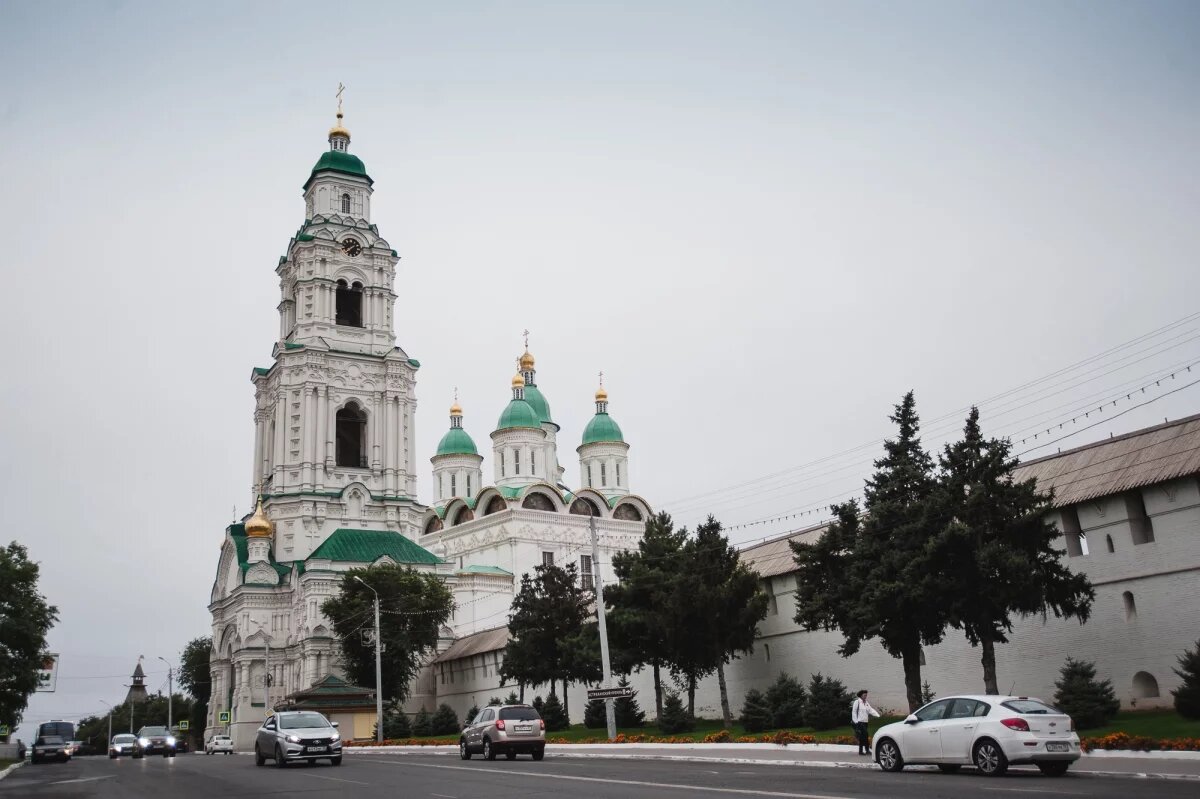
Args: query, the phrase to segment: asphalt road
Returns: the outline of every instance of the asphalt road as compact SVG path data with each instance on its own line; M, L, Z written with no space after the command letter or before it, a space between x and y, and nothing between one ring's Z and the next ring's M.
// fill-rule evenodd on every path
M995 779L964 772L957 775L909 772L894 775L872 770L657 761L640 759L593 760L554 756L552 748L541 763L528 759L464 762L451 754L347 755L342 766L255 767L252 757L195 754L141 759L78 758L68 764L27 765L0 782L0 799L197 799L247 797L302 797L308 799L427 797L434 799L495 799L569 796L573 799L646 799L650 797L778 797L786 799L959 799L973 797L1013 799L1067 797L1124 798L1138 794L1163 799L1198 796L1196 780L1143 780L1068 775L1055 780L1026 769L1013 769L1007 777Z

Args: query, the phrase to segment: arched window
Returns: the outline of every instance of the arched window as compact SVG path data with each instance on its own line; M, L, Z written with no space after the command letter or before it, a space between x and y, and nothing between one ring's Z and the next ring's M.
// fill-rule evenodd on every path
M626 503L618 505L612 516L617 519L632 521L642 521L642 516L637 507L630 503Z
M435 516L428 522L424 531L427 534L431 534L439 531L443 529L443 524L440 518Z
M1122 593L1126 616L1126 620L1134 620L1137 616L1136 602L1133 594L1129 590Z
M503 498L499 496L493 496L488 503L484 513L485 516L493 514L505 510L507 506Z
M352 401L343 408L337 411L336 418L336 464L340 466L363 468L368 465L365 443L365 437L367 417L365 412L357 403Z
M1110 553L1115 553L1115 548L1114 543L1111 535L1106 535L1106 541L1107 551Z
M474 515L472 510L464 506L459 509L454 518L453 523L455 525L461 524L474 519Z
M341 211L344 213L351 213L351 199L349 193L344 193L341 197Z
M532 492L525 497L521 506L526 509L533 509L543 511L555 511L556 509L552 500L543 494L536 492Z
M575 499L570 507L569 512L576 515L584 515L599 516L599 512L597 507L591 500L581 497Z
M1133 676L1133 694L1134 698L1156 698L1160 696L1159 687L1156 678L1147 672L1140 671Z
M337 325L356 327L362 327L362 313L363 285L357 281L350 285L343 279L339 279L337 283L336 298L336 312L335 321Z

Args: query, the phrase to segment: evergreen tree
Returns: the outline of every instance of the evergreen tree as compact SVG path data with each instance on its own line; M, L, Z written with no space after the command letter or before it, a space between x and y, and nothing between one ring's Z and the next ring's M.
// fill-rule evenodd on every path
M638 693L634 691L630 696L617 698L614 702L615 723L618 728L642 728L645 723L645 715L636 699ZM623 676L619 682L619 687L626 688L630 686L628 678Z
M939 577L948 587L952 626L963 630L971 645L981 647L985 694L999 694L994 644L1007 642L1012 629L1012 615L1053 614L1057 617L1074 617L1086 623L1095 594L1086 576L1070 572L1055 545L1060 534L1048 517L1053 497L1038 492L1035 479L1015 483L1013 474L1018 465L1007 439L985 439L980 429L978 409L973 407L967 417L962 440L946 446L939 463L938 517L949 520L940 539L949 564Z
M475 716L478 715L480 709L477 704L473 704L471 708L468 711L466 716L464 720L467 724L474 720Z
M181 733L181 737L192 738L203 734L207 722L208 706L211 694L211 677L209 663L212 650L212 636L203 636L191 640L181 653L178 674L178 685L194 699L188 718L191 729L186 733Z
M511 692L504 698L503 704L516 704L520 703L520 700L515 692ZM497 705L502 703L494 698L488 702L490 705L495 704Z
M812 676L808 689L804 715L807 725L816 730L825 730L848 724L852 700L841 681L831 678L827 678L818 673Z
M432 717L423 705L411 724L411 729L413 737L427 737L433 735L432 722Z
M628 665L618 671L627 671L639 665L650 665L653 674L656 717L663 714L663 690L661 672L673 663L674 644L680 639L675 621L668 612L667 598L676 594L677 579L682 570L679 560L687 537L686 530L675 531L670 515L661 511L647 520L644 533L638 544L638 551L617 552L612 558L613 570L619 581L604 588L610 642L619 642L613 651L622 653L620 659Z
M1190 651L1186 651L1177 659L1181 668L1172 670L1181 678L1180 686L1172 691L1176 711L1185 718L1196 720L1200 719L1200 641L1197 641L1196 647Z
M0 550L0 618L0 723L15 729L27 705L28 698L37 688L39 671L46 653L46 636L58 618L57 608L48 604L38 590L39 565L28 559L26 548L14 541Z
M832 506L836 519L815 543L791 542L798 570L795 621L806 630L839 629L844 639L839 651L846 658L856 653L864 640L878 639L889 654L902 660L909 710L921 706L921 646L939 644L950 619L945 576L945 555L934 534L945 527L938 518L931 458L921 446L914 396L909 391L889 418L898 425L898 436L884 443L884 456L875 462L876 472L864 485L864 514L855 500Z
M441 703L431 720L432 735L456 735L461 729L457 715L451 706L445 703Z
M769 687L765 694L765 700L773 714L773 727L781 729L804 726L804 707L807 698L804 686L797 680L782 672L774 683Z
M922 683L921 700L922 705L930 703L936 698L936 694L933 690L929 682L927 680Z
M322 613L331 619L339 640L350 681L359 685L375 685L375 645L365 642L358 633L363 618L370 618L374 608L375 590L384 607L404 608L406 613L386 613L381 616L381 636L387 655L382 661L382 688L384 700L404 700L417 675L438 642L441 628L449 621L454 605L453 595L439 576L398 565L380 565L367 568L352 569L342 575L339 595L327 599L321 606Z
M563 706L559 700L556 693L551 692L545 701L540 711L543 720L547 731L560 731L569 728L570 723Z
M544 711L544 699L539 695L534 698L531 705L539 714L544 716L543 709Z
M604 700L591 700L585 705L584 720L584 724L587 729L598 729L605 728L607 723L605 703Z
M740 720L746 731L752 733L762 732L772 727L774 719L774 713L764 694L755 688L746 693Z
M385 709L384 718L384 738L394 740L412 738L412 729L408 715L394 703L389 708Z
M1110 680L1097 681L1094 663L1078 661L1068 657L1060 672L1061 678L1056 683L1055 703L1060 710L1071 717L1076 728L1080 730L1102 727L1119 712L1120 702L1115 696Z
M658 726L661 731L668 735L692 730L695 725L694 719L687 711L678 693L668 690L665 694L663 705L663 710L658 720Z

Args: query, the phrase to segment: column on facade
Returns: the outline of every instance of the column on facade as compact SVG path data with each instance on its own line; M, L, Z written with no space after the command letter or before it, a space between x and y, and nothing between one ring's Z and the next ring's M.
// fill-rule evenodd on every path
M286 395L286 389L281 388L276 392L275 415L275 432L272 444L274 453L273 462L274 467L273 492L279 492L283 489L284 477L285 444L287 436Z
M256 408L254 415L255 425L254 457L252 471L252 486L258 486L264 470L263 466L264 426L265 421L260 411Z
M401 493L400 479L403 472L401 465L401 450L403 419L402 421L400 397L395 396L389 406L392 421L390 437L385 445L389 453L392 471L390 487L390 494L394 496Z
M372 470L376 475L380 474L382 469L380 457L382 426L381 420L383 408L381 391L374 391L371 398L372 408L372 416L370 428L370 436L372 451L370 465Z
M311 490L312 482L312 468L311 444L312 426L311 392L306 384L302 390L300 408L300 473L301 489L306 490Z
M412 403L405 399L403 410L404 424L402 433L403 437L402 446L405 461L404 466L405 475L404 492L407 496L412 497L416 496L416 479L413 467L413 444L411 432L413 428L413 410Z
M385 389L382 395L382 403L380 407L380 429L382 482L383 492L386 494L391 484L392 474L389 449L387 444L393 423L391 412L392 399L389 392ZM384 378L386 382L386 373Z
M317 492L324 490L324 482L326 475L326 466L327 446L326 442L328 422L328 390L326 386L319 386L317 390L316 403L317 407L316 430L316 451L314 457L315 483Z

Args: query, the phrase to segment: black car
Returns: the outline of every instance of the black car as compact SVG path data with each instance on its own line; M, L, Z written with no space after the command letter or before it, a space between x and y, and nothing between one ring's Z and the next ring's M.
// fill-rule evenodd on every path
M51 760L62 762L68 762L71 757L71 749L70 742L57 735L40 736L34 743L31 758L31 763L36 764Z
M150 754L157 754L161 753L163 757L174 757L176 752L176 739L165 726L145 726L139 730L137 746L133 753L133 758L140 758Z

